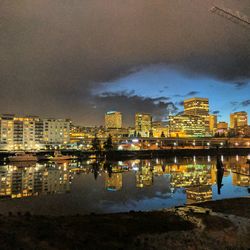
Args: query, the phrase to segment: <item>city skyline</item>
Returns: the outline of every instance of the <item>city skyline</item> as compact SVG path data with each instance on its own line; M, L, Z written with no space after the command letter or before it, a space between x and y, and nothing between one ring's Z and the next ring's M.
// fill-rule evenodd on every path
M0 0L0 184L1 246L5 249L213 249L249 249L249 222L250 161L250 0L34 0Z
M212 111L210 107L212 106L209 98L205 97L200 97L194 96L196 97L188 97L185 99L183 99L179 105L183 108L181 108L176 112L172 114L170 113L166 116L161 119L157 119L154 117L158 117L153 113L145 112L138 112L134 111L129 114L133 116L133 118L129 124L123 122L125 121L122 120L126 120L127 117L119 110L106 110L101 116L101 121L99 124L89 125L82 125L77 123L70 117L60 117L56 116L52 117L46 116L40 116L36 114L22 114L18 113L18 114L4 112L0 113L0 117L2 115L10 115L16 117L34 118L51 119L63 119L70 120L74 125L86 127L105 126L105 122L106 118L107 115L111 115L114 113L119 113L120 116L122 116L120 123L122 126L120 125L116 128L127 127L133 127L135 122L135 115L141 113L150 114L152 117L152 121L155 122L161 121L163 122L168 121L170 116L180 115L184 113L185 108L184 106L184 102L190 100L198 98L199 99L208 99L208 110L210 115L215 115L217 118L217 122L224 122L228 123L229 126L230 124L231 120L231 115L235 113L246 112L247 114L247 124L249 124L249 117L248 115L249 113L247 109L241 109L235 110L229 113L226 113L224 117L226 119L222 119L222 116L220 114L220 110L215 111L217 112Z
M250 112L250 100L248 94L250 87L250 58L249 33L247 28L214 14L210 10L213 5L224 6L249 16L250 8L247 0L238 1L228 0L226 4L221 0L213 1L168 1L158 0L149 3L142 0L125 4L119 1L108 0L106 2L95 0L88 2L78 0L71 2L46 0L42 1L23 0L21 4L15 0L1 2L1 27L0 50L1 74L0 113L25 113L51 117L68 117L82 125L96 125L103 121L102 114L110 110L120 110L125 116L124 124L132 124L133 116L132 111L153 113L159 118L181 110L182 98L195 96L208 97L211 103L211 112L219 113L220 119L229 122L227 114L242 110Z

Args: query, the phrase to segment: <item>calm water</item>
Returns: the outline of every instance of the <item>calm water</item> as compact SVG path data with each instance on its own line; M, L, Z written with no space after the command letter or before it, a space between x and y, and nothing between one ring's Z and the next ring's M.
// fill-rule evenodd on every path
M216 173L215 158L207 157L179 158L144 160L132 160L120 162L98 162L91 160L86 162L40 163L32 165L28 163L20 163L16 165L6 165L0 166L0 213L4 214L10 211L14 213L28 211L34 214L64 215L68 214L102 213L117 212L135 210L149 210L166 208L208 200L213 200L234 197L248 196L250 166L246 163L248 156L221 157L225 168L224 173Z

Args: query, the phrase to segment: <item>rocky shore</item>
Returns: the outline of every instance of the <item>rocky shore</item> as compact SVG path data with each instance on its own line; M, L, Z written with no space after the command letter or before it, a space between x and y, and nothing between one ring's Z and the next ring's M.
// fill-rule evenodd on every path
M1 249L176 249L249 249L250 243L250 197L206 202L190 206L182 207L150 212L134 212L113 214L62 216L58 217L50 216L36 216L28 213L24 214L10 214L7 216L0 215L0 241Z

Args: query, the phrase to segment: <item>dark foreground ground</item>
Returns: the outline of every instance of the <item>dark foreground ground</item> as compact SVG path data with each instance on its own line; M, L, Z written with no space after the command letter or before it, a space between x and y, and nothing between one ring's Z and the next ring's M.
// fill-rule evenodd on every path
M148 212L135 212L115 214L99 215L89 215L83 216L79 215L62 217L33 216L29 214L21 214L5 216L0 216L0 248L3 249L176 249L250 249L250 198L238 198L225 200L202 203L197 206L191 206L175 208L162 211Z

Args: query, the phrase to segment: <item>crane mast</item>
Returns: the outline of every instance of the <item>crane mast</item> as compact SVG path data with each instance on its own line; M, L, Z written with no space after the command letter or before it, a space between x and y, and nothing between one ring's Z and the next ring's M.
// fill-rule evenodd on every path
M250 28L250 22L247 16L242 14L238 11L234 12L233 11L229 9L223 8L217 6L213 6L210 10L211 12L228 19L229 20L237 24L239 24L247 28Z

